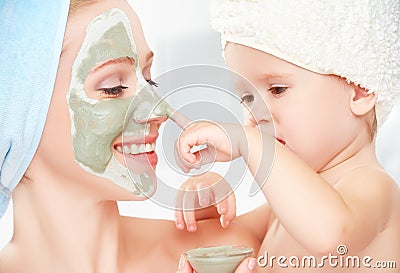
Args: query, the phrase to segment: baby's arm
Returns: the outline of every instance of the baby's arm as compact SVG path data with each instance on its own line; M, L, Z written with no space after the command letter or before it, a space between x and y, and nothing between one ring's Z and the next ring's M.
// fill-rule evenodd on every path
M266 202L260 206L244 214L240 215L236 217L236 221L240 223L243 227L254 235L260 243L264 240L267 232L269 221L271 213L271 208Z
M270 136L260 134L257 128L242 127L245 131L247 141L241 141L233 134L229 134L230 138L222 134L218 126L202 125L191 130L191 126L185 130L183 137L177 142L177 151L183 153L183 159L180 163L188 169L201 163L201 152L194 155L189 155L190 148L194 145L200 145L206 142L216 143L216 159L236 158L238 154L244 158L250 170L263 191L274 213L286 230L309 252L319 254L333 253L339 244L344 244L353 251L357 251L366 247L384 227L394 200L394 191L398 196L398 191L388 176L379 171L369 169L350 175L341 182L341 187L336 189L325 180L297 156ZM268 166L268 154L275 152L273 167L270 174L268 168L259 168L259 166ZM221 156L218 154L222 150Z
M353 172L342 179L340 188L336 189L314 171L303 161L292 152L269 136L264 136L262 140L258 136L258 131L249 128L248 133L253 134L252 143L254 154L244 154L243 156L247 162L250 169L259 184L266 180L268 174L258 168L261 156L259 150L268 153L272 141L276 141L274 164L267 181L262 186L263 192L272 208L274 213L284 227L302 246L312 253L325 254L334 251L339 244L344 244L353 251L357 251L366 247L384 227L394 200L394 191L398 196L398 191L389 177L381 171L369 168L365 168L357 172Z

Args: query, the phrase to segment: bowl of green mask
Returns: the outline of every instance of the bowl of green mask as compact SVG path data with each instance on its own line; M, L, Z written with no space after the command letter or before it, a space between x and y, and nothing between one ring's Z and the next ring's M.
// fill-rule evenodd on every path
M198 273L233 273L240 263L242 261L246 258L251 256L253 252L252 248L240 246L213 246L211 247L207 247L192 249L186 252L185 255L194 270Z

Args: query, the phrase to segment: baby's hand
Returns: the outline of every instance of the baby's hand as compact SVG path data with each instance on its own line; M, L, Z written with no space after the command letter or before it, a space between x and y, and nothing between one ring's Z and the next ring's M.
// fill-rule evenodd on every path
M198 169L203 165L213 162L218 161L224 162L229 161L241 156L240 151L241 142L246 140L246 135L243 127L236 124L203 122L195 122L186 127L177 141L175 147L175 158L177 163L182 170L187 173L194 168ZM206 145L206 147L199 151L193 151L196 147Z
M197 230L196 221L204 219L216 218L220 217L221 226L225 228L229 227L230 223L236 216L236 202L234 194L230 185L225 181L223 177L218 174L212 172L208 172L201 175L194 176L188 179L180 188L177 198L175 218L176 227L181 230L185 229L185 225L189 232L193 232Z

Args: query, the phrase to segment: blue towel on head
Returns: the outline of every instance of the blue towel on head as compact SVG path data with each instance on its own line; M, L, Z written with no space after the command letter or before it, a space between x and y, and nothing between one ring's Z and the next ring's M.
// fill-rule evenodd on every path
M23 176L33 157L40 141L52 94L61 51L69 7L69 0L48 0L44 1L32 0L0 0L0 86L1 90L0 99L0 218L4 213L8 206L11 193Z

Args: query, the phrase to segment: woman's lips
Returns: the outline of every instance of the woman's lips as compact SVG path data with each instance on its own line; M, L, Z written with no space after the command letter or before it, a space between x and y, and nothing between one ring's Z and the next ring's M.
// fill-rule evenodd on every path
M123 143L116 143L114 146L114 150L124 158L127 165L129 169L135 169L137 164L143 165L141 164L149 165L155 168L158 162L158 157L155 152L157 135L153 136L147 136L141 139L133 139L125 138Z
M124 154L128 168L134 170L136 166L134 165L138 163L138 161L147 164L149 164L154 170L158 162L158 158L157 154L153 151L151 152L142 153L134 155L130 154Z
M127 144L118 144L113 147L119 152L128 155L135 155L143 153L154 152L155 150L156 144L154 141L153 143L149 143L133 144L135 143Z
M126 164L127 164L129 169L133 169L130 167L135 167L135 164L139 163L139 162L143 164L148 164L155 168L158 162L158 157L155 151L155 143L151 144L146 144L134 145L136 144L130 145L134 147L132 151L128 151L127 145L123 147L125 148L121 148L121 146L115 145L115 150L125 158ZM142 147L146 147L147 145L147 148L139 148Z

